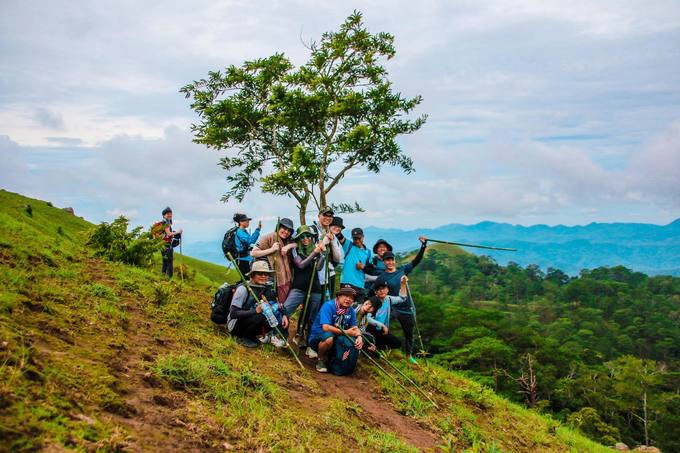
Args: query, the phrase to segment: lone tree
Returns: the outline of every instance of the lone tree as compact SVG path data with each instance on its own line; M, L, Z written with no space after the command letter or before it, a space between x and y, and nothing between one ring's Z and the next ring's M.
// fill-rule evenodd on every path
M423 99L419 96L408 99L394 92L386 70L380 61L394 57L393 36L387 33L371 34L363 25L361 12L354 11L341 26L339 31L323 33L320 42L309 43L310 56L307 63L297 68L281 53L209 73L208 77L186 85L180 91L192 100L191 108L199 114L200 123L192 125L194 141L214 149L228 151L219 163L228 173L229 189L221 199L226 202L232 198L242 201L247 193L259 182L264 192L292 197L297 201L301 225L305 223L305 213L311 200L317 208L328 205L328 195L351 169L362 167L377 174L383 165L399 166L407 173L414 171L412 159L403 154L396 137L417 131L426 122L425 114L410 120L407 116ZM342 204L345 210L360 209L359 205Z

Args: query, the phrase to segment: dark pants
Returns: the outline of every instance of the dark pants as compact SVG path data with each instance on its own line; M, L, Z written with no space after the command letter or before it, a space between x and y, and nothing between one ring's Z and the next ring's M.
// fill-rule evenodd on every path
M360 287L349 284L345 284L341 283L341 286L345 285L350 287L356 291L356 295L354 301L354 305L357 306L363 303L365 299L365 292L363 287Z
M413 351L413 345L415 322L415 318L413 314L408 314L398 313L397 317L404 332L404 352L408 355L412 355Z
M402 347L402 343L401 339L390 333L384 334L373 327L369 326L367 330L374 338L376 347L380 350L391 349L398 349Z
M334 298L335 292L336 275L331 275L333 276L329 276L328 283L328 285L322 285L322 298L326 298L326 290L328 290L328 294L329 294L328 298L323 300L330 300Z
M167 247L162 253L162 273L167 275L171 279L173 275L173 259L174 251L172 247Z
M264 314L260 313L256 313L247 317L238 319L232 331L232 335L246 338L255 339L257 336L262 335L270 331L271 329Z
M249 277L245 275L250 272L251 265L251 261L239 260L237 261L239 269L243 275L246 279L249 279Z

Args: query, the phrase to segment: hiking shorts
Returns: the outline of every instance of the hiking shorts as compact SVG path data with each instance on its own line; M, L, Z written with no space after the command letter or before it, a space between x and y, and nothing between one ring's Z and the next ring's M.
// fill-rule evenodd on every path
M313 350L318 352L318 347L321 342L326 340L329 338L334 337L334 334L330 332L325 332L324 330L324 332L317 336L310 338L308 344Z

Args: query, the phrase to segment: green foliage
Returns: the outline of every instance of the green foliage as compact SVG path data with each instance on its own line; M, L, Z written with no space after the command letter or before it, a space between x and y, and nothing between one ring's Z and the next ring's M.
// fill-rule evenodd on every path
M631 444L644 442L643 407L646 397L647 419L654 443L662 448L679 435L677 428L666 430L654 429L656 424L675 417L665 403L678 389L677 379L670 376L680 371L680 278L665 276L649 277L621 266L584 270L578 278L570 278L558 269L551 268L544 274L536 265L523 268L516 264L501 267L488 257L478 257L437 247L429 252L410 281L418 309L418 321L422 335L435 361L453 369L462 369L468 375L517 401L522 401L519 377L529 378L521 358L529 354L533 356L538 405L575 425L582 419L592 422L584 431L596 439L624 441Z
M138 266L146 266L150 264L154 254L160 251L164 245L161 240L152 237L149 233L143 233L143 227L139 226L128 232L128 219L121 215L111 223L103 222L93 229L89 237L87 244L92 247L97 255L110 260Z
M393 90L387 72L380 62L394 57L393 36L387 33L371 34L363 24L361 13L355 12L347 18L338 31L324 33L319 42L309 43L310 56L307 63L296 69L282 53L227 67L224 71L210 71L209 77L186 85L180 91L193 100L191 106L199 115L201 122L192 126L196 142L218 150L236 151L221 159L221 165L228 173L229 188L223 199L237 198L240 202L258 182L265 192L292 197L297 201L302 224L308 203L312 201L317 205L327 205L326 197L351 169L363 167L377 174L384 165L400 166L407 174L413 171L413 161L401 152L397 137L417 131L425 122L425 115L410 121L407 117L421 101L420 95L408 100Z

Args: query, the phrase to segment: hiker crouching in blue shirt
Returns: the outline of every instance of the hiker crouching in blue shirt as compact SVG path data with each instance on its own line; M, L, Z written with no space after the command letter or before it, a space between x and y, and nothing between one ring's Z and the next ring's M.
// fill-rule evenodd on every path
M367 300L374 302L374 306L378 307L375 312L368 315L366 332L374 337L376 348L381 350L386 349L397 349L402 347L402 340L391 333L389 328L392 309L409 304L407 297L407 286L408 276L402 275L400 282L400 287L399 296L388 296L389 288L386 282L382 281L377 284L373 289L375 294Z
M368 264L371 257L371 253L364 244L364 234L362 228L354 228L351 232L352 241L351 242L343 238L341 241L344 253L344 260L341 277L341 286L351 286L357 293L355 300L359 304L364 302L365 296L364 288L365 282L365 276L364 269Z
M366 348L371 352L376 352L376 342L374 337L368 330L371 324L371 315L375 315L377 311L381 309L382 305L382 301L378 299L372 298L366 300L355 308L355 312L357 320L357 325L368 347Z
M316 370L324 373L329 371L326 362L337 338L346 335L354 338L354 346L358 351L363 347L363 341L357 323L356 314L352 307L357 292L351 287L343 287L338 290L335 300L328 301L323 304L312 326L309 341L310 347L318 353L318 361L316 365Z
M235 213L233 219L238 225L235 235L235 244L238 251L238 257L236 257L237 262L242 274L245 275L249 273L253 258L250 254L251 246L256 243L260 235L262 223L258 221L258 226L251 235L247 230L252 219L243 213Z
M277 327L284 330L288 328L288 319L283 310L275 301L274 289L268 284L269 278L273 272L265 261L256 261L248 275L250 279L250 286L255 294L261 300L255 300L244 284L238 286L234 293L227 322L227 327L229 331L235 338L237 342L247 347L256 347L261 343L270 342L279 348L284 347L287 343L282 339L271 333L272 328L263 312L263 304L269 304L279 323Z
M374 289L385 282L389 289L388 294L391 296L398 296L401 283L401 277L409 274L421 261L426 249L427 239L422 236L418 238L421 242L421 246L415 258L409 263L397 267L394 254L388 251L384 253L383 258L386 270L375 280ZM413 302L409 297L408 304L400 305L395 308L396 315L404 332L404 351L411 363L417 363L413 355L413 337L415 325L415 314L413 310Z

